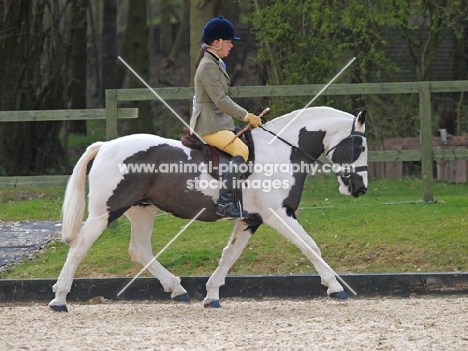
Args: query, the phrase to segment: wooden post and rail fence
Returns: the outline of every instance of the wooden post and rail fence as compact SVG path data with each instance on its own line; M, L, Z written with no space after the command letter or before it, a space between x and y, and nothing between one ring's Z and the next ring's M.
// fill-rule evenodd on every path
M419 94L420 142L420 148L415 150L369 150L369 163L376 162L391 162L420 161L422 166L423 200L427 202L434 200L433 187L434 180L433 171L433 161L468 161L468 148L449 148L433 147L433 139L431 101L431 93L441 93L468 92L468 81L438 81L434 82L374 83L348 84L333 84L321 95L366 95L389 94ZM17 122L71 120L106 119L106 139L110 140L118 137L117 126L117 120L121 118L138 118L138 110L134 108L118 108L118 102L157 100L158 98L148 89L118 89L106 90L106 105L104 109L30 111L0 111L0 122ZM305 85L261 86L231 87L229 93L232 98L255 97L290 96L314 96L322 89L324 85ZM36 177L0 177L0 187L43 185L60 185L66 183L68 176L38 176ZM194 91L192 87L181 87L179 88L154 88L155 92L164 100L192 100Z

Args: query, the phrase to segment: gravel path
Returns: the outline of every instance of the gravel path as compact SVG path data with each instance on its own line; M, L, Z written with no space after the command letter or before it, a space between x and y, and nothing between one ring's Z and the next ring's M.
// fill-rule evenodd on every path
M38 221L40 222L18 222L0 223L0 270L4 269L10 265L20 260L33 257L34 253L39 251L50 242L60 239L60 222Z
M3 325L0 330L0 350L195 350L383 350L468 350L468 297L424 297L411 298L352 299L345 302L339 302L324 298L308 300L290 300L276 299L257 301L242 299L224 300L222 309L203 309L201 301L185 304L150 302L134 302L130 303L105 301L98 304L69 304L69 313L57 313L42 305L0 306L0 319Z

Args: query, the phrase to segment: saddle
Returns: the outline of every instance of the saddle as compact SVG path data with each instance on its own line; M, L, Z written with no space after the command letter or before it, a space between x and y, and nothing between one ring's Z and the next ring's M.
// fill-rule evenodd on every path
M231 155L217 148L202 142L195 134L191 134L189 128L183 128L185 136L181 137L182 144L187 147L192 149L201 151L203 154L203 161L207 164L211 163L212 167L208 168L210 175L215 178L220 178L219 169L219 164L228 164L232 157ZM239 136L239 139L247 145L249 152L248 163L254 163L255 159L254 141L253 140L251 130L249 129ZM233 132L236 134L243 129L237 126ZM247 178L251 173L247 173L244 178Z

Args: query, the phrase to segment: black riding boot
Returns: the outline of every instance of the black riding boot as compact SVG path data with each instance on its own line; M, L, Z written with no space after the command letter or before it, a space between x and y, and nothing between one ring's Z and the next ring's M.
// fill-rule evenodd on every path
M220 189L216 212L219 216L237 218L244 217L248 215L247 211L240 212L239 205L242 209L242 190L241 185L243 173L239 169L245 162L243 156L236 156L231 159L228 170L222 177L224 186Z

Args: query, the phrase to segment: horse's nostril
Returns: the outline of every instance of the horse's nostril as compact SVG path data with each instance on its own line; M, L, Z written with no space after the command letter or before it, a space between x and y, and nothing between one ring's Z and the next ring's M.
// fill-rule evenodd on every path
M358 197L362 195L365 195L367 191L367 188L363 187L364 188L361 188L353 194L354 197Z

